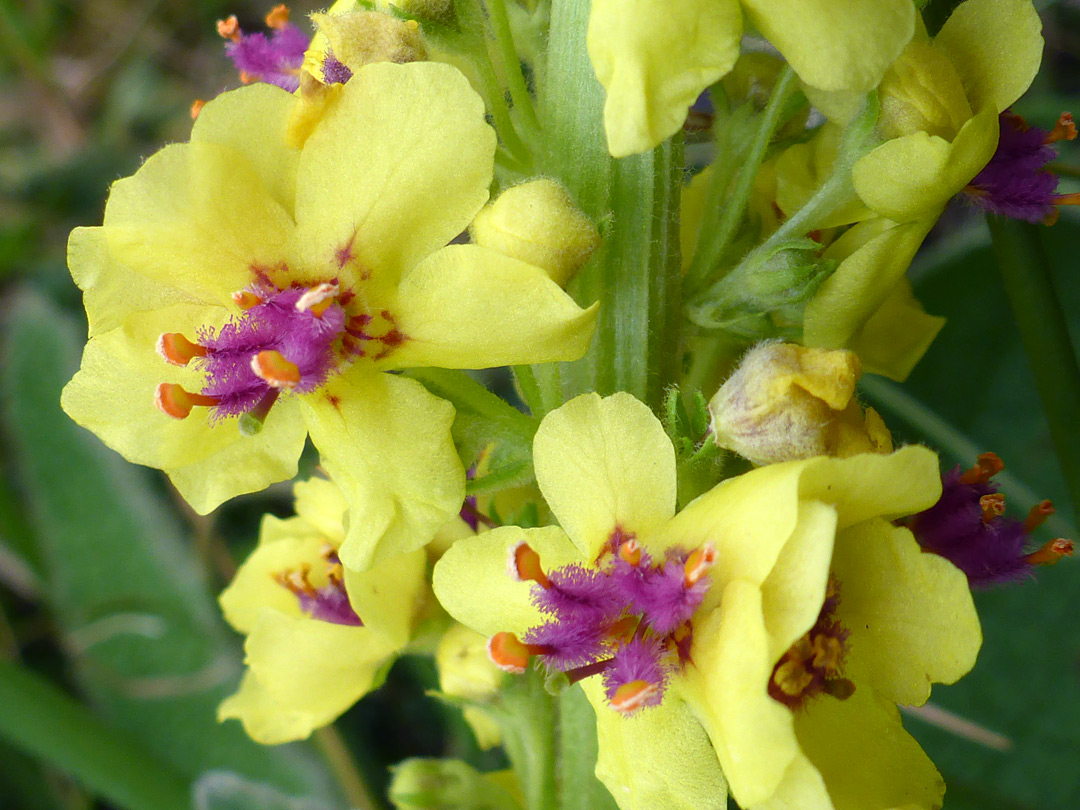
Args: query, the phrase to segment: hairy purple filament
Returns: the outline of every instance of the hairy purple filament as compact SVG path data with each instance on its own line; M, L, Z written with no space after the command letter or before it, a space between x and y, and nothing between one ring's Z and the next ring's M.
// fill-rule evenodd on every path
M296 26L285 24L267 36L261 33L247 34L239 33L235 39L226 43L226 53L233 62L245 82L260 81L275 85L292 93L298 89L300 81L300 69L310 42L309 38Z

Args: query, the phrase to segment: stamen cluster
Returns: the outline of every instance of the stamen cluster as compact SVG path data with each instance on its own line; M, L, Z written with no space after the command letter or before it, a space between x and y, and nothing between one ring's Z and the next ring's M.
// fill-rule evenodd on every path
M802 708L812 697L825 693L842 700L854 694L855 686L851 681L842 677L842 667L846 650L845 645L850 632L833 617L839 602L839 585L830 576L824 603L814 626L794 643L775 666L768 685L769 696L792 709Z
M363 622L353 609L345 588L343 568L335 550L327 544L322 553L326 568L320 573L320 579L325 578L326 584L316 586L311 582L312 567L305 563L298 568L276 573L272 576L276 582L290 591L297 597L302 612L314 619L349 626L363 626Z
M1032 574L1032 566L1051 564L1073 553L1073 542L1056 538L1030 554L1025 551L1029 534L1054 513L1053 505L1047 499L1033 507L1023 522L1005 515L1005 499L991 479L1005 467L1001 459L993 453L985 453L967 472L958 467L943 476L943 494L934 506L911 519L911 528L923 548L948 559L964 572L972 586L985 586L1019 580Z
M688 554L674 549L656 563L632 537L617 529L608 548L594 567L572 564L544 573L536 552L523 542L511 549L507 571L514 579L535 581L531 601L549 620L529 630L520 641L508 633L497 634L488 645L493 662L507 671L524 672L531 655L537 655L548 669L566 673L571 683L601 673L610 706L625 714L661 703L670 674L689 660L693 616L703 600L710 583L705 575L715 562L715 549L709 544Z
M285 5L278 5L268 14L265 21L272 34L268 37L262 33L243 33L235 15L217 22L218 34L228 41L225 47L226 53L237 68L244 83L259 81L270 83L294 93L300 85L300 70L311 39L297 27L289 23L289 11Z

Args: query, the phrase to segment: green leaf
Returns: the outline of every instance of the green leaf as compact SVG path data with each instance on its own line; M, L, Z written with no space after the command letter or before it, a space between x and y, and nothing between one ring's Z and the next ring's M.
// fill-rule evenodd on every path
M193 810L335 810L334 806L320 801L289 796L270 785L251 781L227 771L211 771L202 775L193 786Z
M235 640L228 635L193 552L167 503L151 488L149 475L126 463L67 417L59 408L60 389L75 370L81 340L71 319L34 294L21 294L8 301L3 343L6 349L0 377L3 404L2 417L21 477L28 521L39 540L39 552L47 586L45 598L62 635L79 686L101 715L134 742L190 780L206 769L223 768L299 793L331 795L326 774L307 745L266 749L248 740L238 724L219 725L214 717L218 702L236 688L239 669ZM61 722L51 728L59 738L67 732Z

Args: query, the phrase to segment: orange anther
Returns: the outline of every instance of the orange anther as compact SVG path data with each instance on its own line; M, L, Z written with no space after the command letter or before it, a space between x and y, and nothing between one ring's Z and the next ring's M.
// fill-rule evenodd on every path
M263 299L251 291L244 290L231 293L231 300L239 307L244 310L248 310L262 303Z
M507 562L508 574L517 581L535 581L546 589L553 586L543 570L538 553L525 542L520 542L510 549Z
M618 554L620 558L630 565L635 567L639 565L642 557L642 550L640 545L635 539L629 539L620 544L618 550Z
M239 79L244 84L251 84L259 80L259 75L240 70L239 75Z
M637 616L626 616L617 620L611 624L607 631L607 635L612 638L617 639L629 640L633 635L637 629L641 621Z
M300 312L310 311L319 318L334 301L339 292L339 285L335 282L324 282L306 291L295 303L295 309Z
M648 700L656 694L657 690L656 685L644 680L635 680L618 687L610 701L612 708L624 715L631 714L646 704Z
M301 375L298 367L278 351L274 350L264 350L252 357L251 368L254 373L274 388L291 388L300 383Z
M202 99L195 99L190 106L190 115L193 121L196 119L205 105L206 101Z
M1074 140L1077 136L1077 129L1072 116L1070 112L1063 112L1060 116L1054 127L1048 134L1045 140L1047 144L1063 140Z
M505 632L500 632L490 638L487 645L488 658L501 670L515 674L523 674L529 665L530 655L529 649L513 633Z
M186 392L179 384L162 383L157 386L155 393L155 405L164 413L174 418L183 419L187 417L194 406L212 406L218 404L219 398Z
M1080 205L1080 192L1076 192L1066 194L1054 195L1053 200L1053 204L1056 206L1069 205Z
M265 17L265 22L268 27L272 29L278 30L285 27L288 23L290 14L288 7L283 4L279 4L272 9Z
M706 543L705 545L691 553L684 564L684 582L687 588L697 583L715 564L717 559L717 552L715 546L711 543Z
M962 475L959 481L964 484L983 483L987 482L995 475L1004 469L1004 463L995 453L989 452L979 455L974 465Z
M1057 538L1045 544L1035 552L1026 555L1025 560L1029 565L1054 565L1064 557L1074 555L1074 545L1073 541L1061 538Z
M205 356L208 352L207 348L192 342L183 335L178 333L163 333L158 339L156 346L157 353L170 364L180 366L185 366L195 357Z
M1024 528L1026 532L1030 533L1043 524L1048 518L1056 512L1050 500L1044 500L1031 508L1027 517L1024 522Z
M1003 494L999 493L990 493L981 497L979 502L982 513L982 519L984 523L988 523L995 518L999 517L1005 513L1005 498Z
M216 25L217 33L223 38L235 41L240 40L241 32L236 15L231 15L226 19L217 21Z

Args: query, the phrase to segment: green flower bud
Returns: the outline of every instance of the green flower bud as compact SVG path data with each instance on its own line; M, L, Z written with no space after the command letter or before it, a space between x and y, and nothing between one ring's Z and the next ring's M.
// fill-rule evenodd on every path
M473 810L520 810L520 806L510 792L462 761L449 759L416 759L406 760L393 769L393 776L388 792L390 800L398 810L459 810L464 807Z

